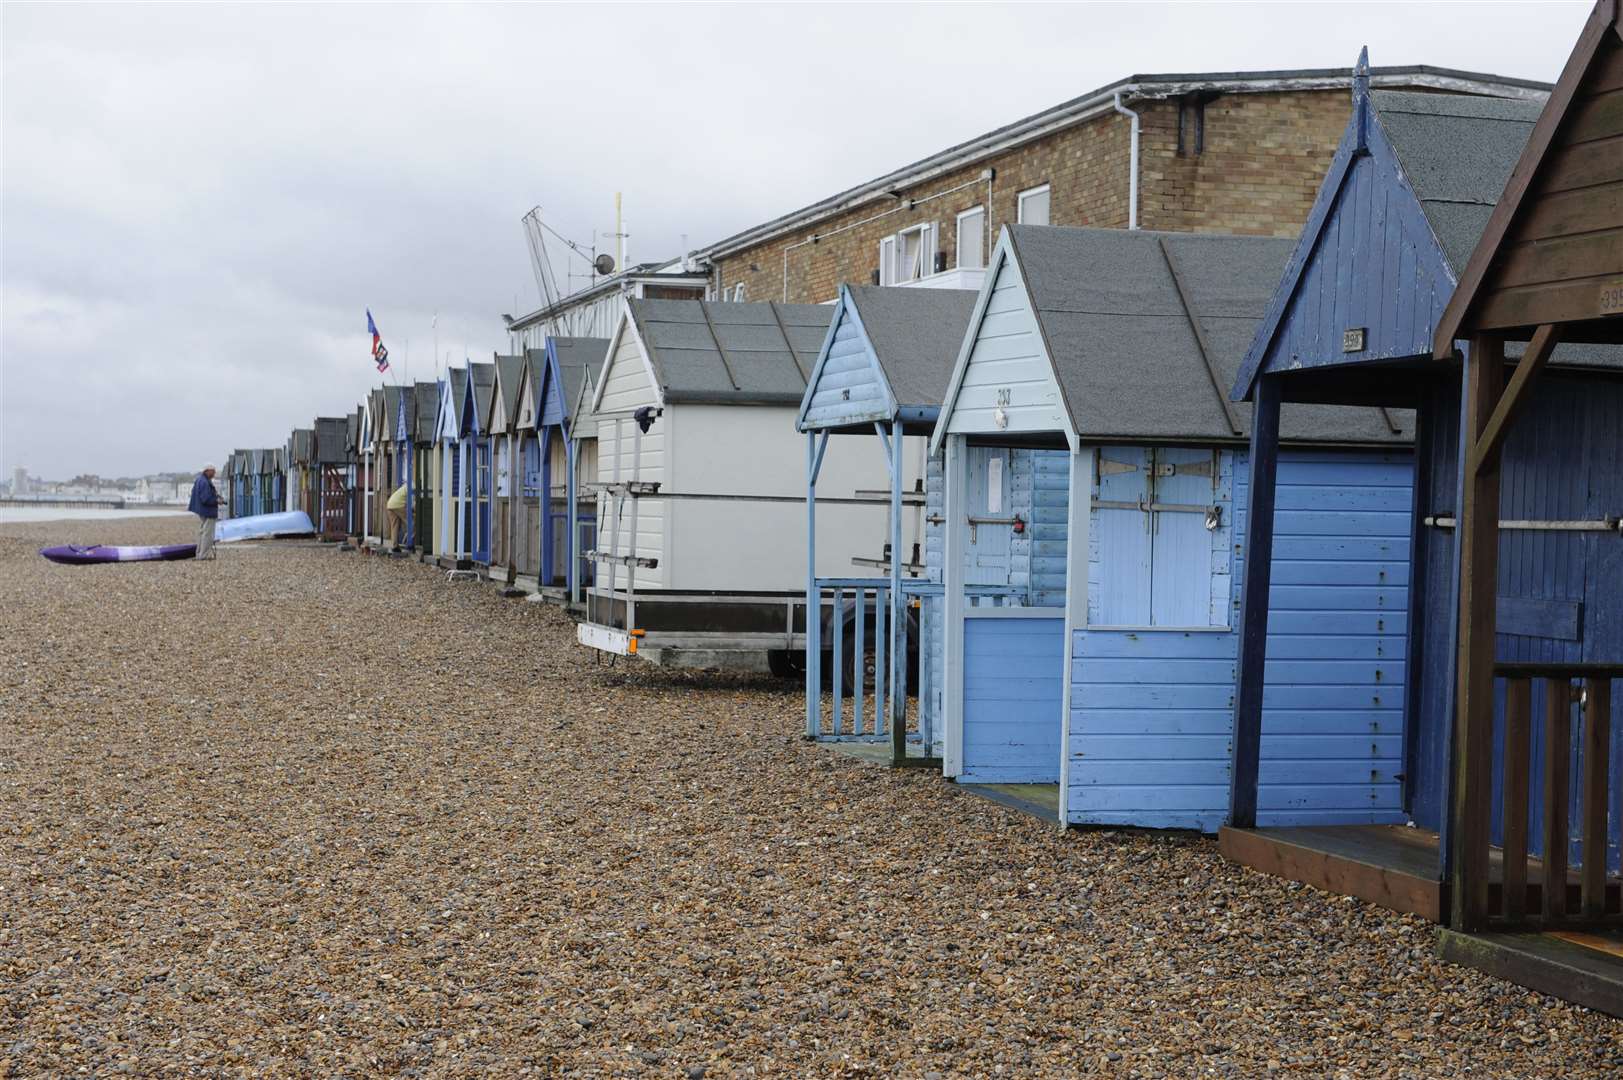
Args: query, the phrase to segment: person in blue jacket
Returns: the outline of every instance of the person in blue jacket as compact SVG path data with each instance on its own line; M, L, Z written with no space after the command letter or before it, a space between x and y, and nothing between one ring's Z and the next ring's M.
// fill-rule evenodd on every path
M214 546L219 502L218 495L212 481L216 471L215 465L208 463L196 478L191 493L188 510L199 517L200 523L196 554L197 559L214 559Z

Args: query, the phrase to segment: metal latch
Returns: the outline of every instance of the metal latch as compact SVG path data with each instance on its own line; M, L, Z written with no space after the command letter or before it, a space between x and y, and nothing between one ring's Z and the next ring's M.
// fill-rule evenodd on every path
M1154 475L1158 477L1181 476L1201 476L1210 478L1213 474L1212 461L1208 459L1198 462L1176 463L1159 463L1155 465Z
M1018 514L1008 518L976 516L971 516L966 519L969 525L971 543L976 542L978 525L1006 525L1011 526L1014 534L1024 534L1026 523Z

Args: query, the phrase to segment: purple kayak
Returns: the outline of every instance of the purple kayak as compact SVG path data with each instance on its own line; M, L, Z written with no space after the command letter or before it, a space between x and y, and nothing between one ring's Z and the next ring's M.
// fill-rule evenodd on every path
M41 549L40 554L48 560L61 564L80 565L133 561L166 561L192 559L196 554L196 546L192 544L178 545L142 546L90 546L66 545Z

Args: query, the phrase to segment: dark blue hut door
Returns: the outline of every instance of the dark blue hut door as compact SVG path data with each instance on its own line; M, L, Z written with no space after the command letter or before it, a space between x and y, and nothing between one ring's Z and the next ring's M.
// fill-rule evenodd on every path
M476 446L477 460L474 494L477 501L476 512L476 533L472 557L475 561L488 563L490 559L491 467L490 445L488 440L480 439Z

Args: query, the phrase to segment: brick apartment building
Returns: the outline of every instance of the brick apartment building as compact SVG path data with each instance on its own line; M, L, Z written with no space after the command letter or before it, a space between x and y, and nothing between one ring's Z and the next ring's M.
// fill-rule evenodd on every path
M1295 236L1305 219L1350 112L1351 68L1241 73L1134 75L691 253L686 267L709 275L708 292L729 300L831 301L842 282L900 284L921 280L946 287L978 287L982 267L1003 224L1016 223L1129 227L1134 117L1138 125L1137 226L1148 229ZM1549 84L1421 66L1370 69L1373 88L1543 100Z

